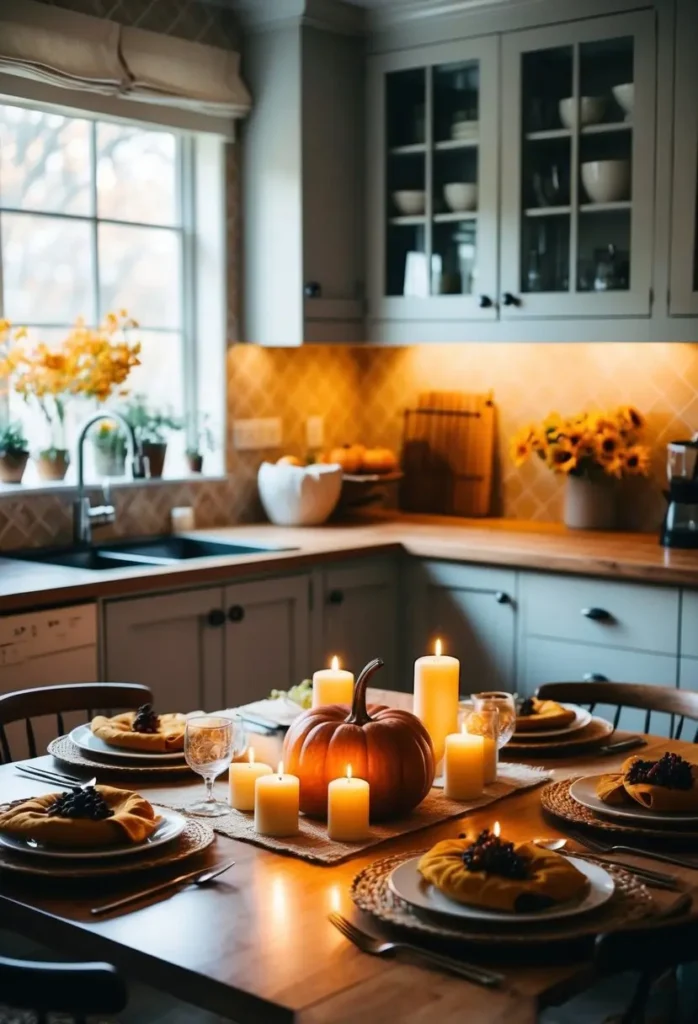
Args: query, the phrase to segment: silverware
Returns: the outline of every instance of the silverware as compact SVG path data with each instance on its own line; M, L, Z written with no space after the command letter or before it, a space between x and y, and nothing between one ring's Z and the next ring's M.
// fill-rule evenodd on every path
M15 768L21 775L49 783L54 784L85 788L96 784L96 777L86 782L82 779L69 775L58 772L53 772L36 767L32 765L18 764Z
M503 975L478 966L460 961L408 943L383 941L362 931L341 915L333 912L329 916L330 922L350 941L365 953L378 956L387 956L400 951L406 951L439 968L453 974L461 976L474 983L489 987L499 986L505 981Z
M631 737L627 739L607 744L598 748L597 753L608 754L630 750L645 746L647 745L647 741L639 737Z
M236 861L231 861L221 867L214 869L193 871L124 897L112 902L91 908L90 913L96 917L150 896L184 884L204 885L209 883L227 871L234 865Z
M604 858L609 863L616 864L645 881L653 887L676 891L681 888L680 884L674 876L661 872L657 872L650 869L630 865ZM568 840L563 838L548 839L533 839L534 844L541 848L560 853L565 856L576 857L583 859L589 859L589 855L565 849ZM573 835L570 829L570 836L580 845L584 845L582 840ZM603 859L596 856L595 860Z
M624 853L653 859L676 866L694 870L698 870L698 861L691 861L678 857L623 845L610 844L578 833L573 834L572 830L568 830L571 836L581 845L600 853Z

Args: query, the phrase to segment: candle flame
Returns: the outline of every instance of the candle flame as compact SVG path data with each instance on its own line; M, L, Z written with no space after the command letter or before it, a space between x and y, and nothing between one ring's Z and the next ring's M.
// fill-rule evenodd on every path
M501 827L499 821L495 821L495 822L492 829L493 833L496 837L500 837L501 831Z
M280 777L284 774L284 764L282 760L278 763L278 765L277 772Z
M350 764L348 764L347 767L346 771L346 775L347 779L351 779L352 777L352 768Z
M331 660L331 669L336 672L339 668L339 660L337 656L333 656Z
M438 657L442 655L442 642L440 638L435 640L435 655Z
M248 751L248 762L252 765L255 761L254 747L250 747Z

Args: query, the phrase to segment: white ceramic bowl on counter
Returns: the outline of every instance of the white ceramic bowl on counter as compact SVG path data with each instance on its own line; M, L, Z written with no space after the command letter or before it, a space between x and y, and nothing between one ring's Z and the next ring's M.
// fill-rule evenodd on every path
M612 90L613 95L619 105L623 110L628 118L632 115L634 108L634 83L624 83L614 86Z
M273 524L284 526L309 526L324 523L332 513L340 497L343 477L342 467L335 464L320 464L303 467L263 462L258 473L258 486L261 502L268 517Z
M451 211L456 212L468 212L476 209L478 200L478 188L477 184L471 183L452 182L444 185L444 198Z
M581 163L581 176L583 185L591 203L605 203L621 201L628 199L630 188L630 162L626 160L603 160Z
M424 214L426 207L426 193L422 190L400 190L392 193L393 202L400 214L407 216L414 216Z
M579 98L580 121L582 126L599 123L602 119L606 108L606 97L583 96ZM560 120L565 128L572 129L576 123L576 104L573 97L561 99L558 105Z

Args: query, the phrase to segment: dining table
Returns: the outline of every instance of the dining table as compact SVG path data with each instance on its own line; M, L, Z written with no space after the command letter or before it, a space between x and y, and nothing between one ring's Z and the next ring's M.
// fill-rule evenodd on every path
M423 849L463 831L464 819L455 819L389 841L335 865L320 865L221 836L193 862L193 868L215 866L234 859L235 865L212 884L174 889L97 918L89 912L94 906L147 886L142 877L130 874L98 883L41 881L0 870L0 925L74 958L103 959L116 965L124 974L240 1024L386 1022L417 1024L437 1017L442 1024L463 1020L465 1007L469 1023L533 1024L540 1009L563 1001L589 987L595 979L590 957L540 949L538 956L498 957L488 950L468 949L467 959L500 971L504 980L498 988L486 988L403 956L387 959L362 953L329 922L330 912L340 912L365 930L380 935L380 927L352 905L348 887L359 870L379 857ZM565 836L563 824L543 814L539 786L514 793L466 815L468 829L480 830L500 821L503 835L512 840ZM154 778L120 783L123 788L137 789L153 803L180 807L200 797L201 778L193 776L163 782ZM596 753L544 761L556 779L616 770L628 755L623 751L600 756ZM16 763L0 766L0 803L34 796L56 788L19 774ZM696 755L693 743L645 737L685 756ZM698 881L698 868L669 868L690 890ZM56 771L65 767L47 755L25 762ZM619 862L668 869L648 859L616 856ZM383 698L399 704L402 697L381 692ZM520 759L523 763L542 764L541 759ZM227 784L219 781L217 786L223 798Z

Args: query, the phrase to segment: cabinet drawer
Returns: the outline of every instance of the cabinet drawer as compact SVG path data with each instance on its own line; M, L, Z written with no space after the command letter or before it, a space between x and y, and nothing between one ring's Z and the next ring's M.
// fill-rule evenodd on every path
M681 636L681 655L698 658L698 591L684 591L682 597Z
M494 593L501 592L513 597L516 587L516 573L512 570L482 567L468 564L434 561L425 561L420 567L429 584L450 589L464 589Z
M677 589L611 582L605 580L529 574L521 578L521 603L523 614L523 634L566 639L582 643L674 654L678 652L679 594Z
M598 647L528 636L522 646L518 688L520 693L530 697L542 683L557 681L587 681L591 676L602 677L613 682L644 683L674 688L676 684L677 660L670 655L632 652L612 647ZM644 731L645 712L626 708L621 715L619 728ZM670 719L668 715L654 714L652 718L652 732L658 735L669 735ZM600 705L595 712L603 717L612 719L615 709Z

